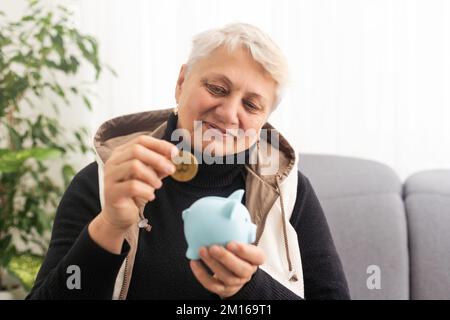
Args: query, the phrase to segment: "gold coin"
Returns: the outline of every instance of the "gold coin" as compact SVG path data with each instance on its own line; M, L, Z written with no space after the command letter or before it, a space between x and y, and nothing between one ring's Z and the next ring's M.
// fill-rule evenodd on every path
M198 171L198 164L197 160L193 154L185 150L181 150L177 156L175 156L172 160L176 167L176 171L171 175L173 179L178 181L183 182L189 181L194 178Z

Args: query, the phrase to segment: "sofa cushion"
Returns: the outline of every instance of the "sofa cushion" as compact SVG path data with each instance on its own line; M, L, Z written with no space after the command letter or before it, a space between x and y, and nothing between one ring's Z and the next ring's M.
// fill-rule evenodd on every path
M299 168L310 180L322 205L330 227L337 250L341 258L348 282L352 299L409 299L409 275L406 219L402 197L402 185L398 177L393 170L385 165L372 161L360 159L328 155L300 154ZM380 271L380 289L367 284L368 280L373 279L375 269Z
M417 173L408 178L404 187L404 194L407 213L410 253L411 293L411 299L450 299L450 170L435 170Z

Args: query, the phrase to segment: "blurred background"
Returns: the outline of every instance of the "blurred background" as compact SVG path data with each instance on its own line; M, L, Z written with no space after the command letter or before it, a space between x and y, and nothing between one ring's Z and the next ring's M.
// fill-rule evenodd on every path
M450 168L450 0L163 0L51 0L46 1L0 0L1 24L0 97L1 101L0 148L2 152L1 190L3 216L15 212L16 219L3 219L1 247L2 266L7 266L26 249L32 258L45 248L46 242L41 242L35 247L29 236L35 232L36 239L47 236L52 217L51 212L74 173L95 159L90 147L96 128L107 119L127 113L174 107L174 89L180 67L188 57L192 36L206 29L237 21L254 24L269 34L286 54L290 65L291 83L280 106L272 115L269 121L284 134L300 153L331 155L368 159L390 166L403 183L410 175L423 170ZM31 262L16 261L16 274L20 273L20 264L29 266ZM37 201L36 191L40 186L44 190ZM15 236L22 245L13 245Z

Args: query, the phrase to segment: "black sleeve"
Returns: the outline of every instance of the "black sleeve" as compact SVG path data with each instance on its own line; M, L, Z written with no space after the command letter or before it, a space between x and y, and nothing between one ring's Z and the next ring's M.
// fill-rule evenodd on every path
M252 276L251 280L244 285L241 290L231 297L230 297L225 300L302 300L300 296L297 295L290 290L274 279L267 273L263 270L258 268L256 272Z
M350 299L347 283L340 260L334 245L326 219L318 199L308 179L299 172L297 193L297 197L290 221L297 233L302 260L305 299L309 300L318 299ZM274 279L262 269L258 269L249 282L235 295L228 299L232 300L300 300L301 298Z
M53 227L49 249L39 272L33 288L26 299L111 299L116 277L129 249L128 245L125 241L120 255L110 253L99 246L90 238L87 228L88 224L101 210L99 199L97 163L91 163L76 175L64 194L58 207ZM73 286L77 284L74 277L80 275L79 288ZM78 269L68 268L75 265Z
M347 282L340 259L335 247L327 221L319 201L307 177L299 172L298 189L297 199L294 211L290 221L297 232L302 261L304 284L305 299L310 300L345 300L350 298Z

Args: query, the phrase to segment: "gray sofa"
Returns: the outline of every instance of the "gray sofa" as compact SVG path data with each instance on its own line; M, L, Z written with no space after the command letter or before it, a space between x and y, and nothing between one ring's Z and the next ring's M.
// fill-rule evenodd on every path
M301 154L299 159L299 170L309 178L324 209L336 246L341 258L350 289L352 299L450 299L450 170L440 170L426 171L414 174L403 183L392 169L383 164L367 160L329 155Z

